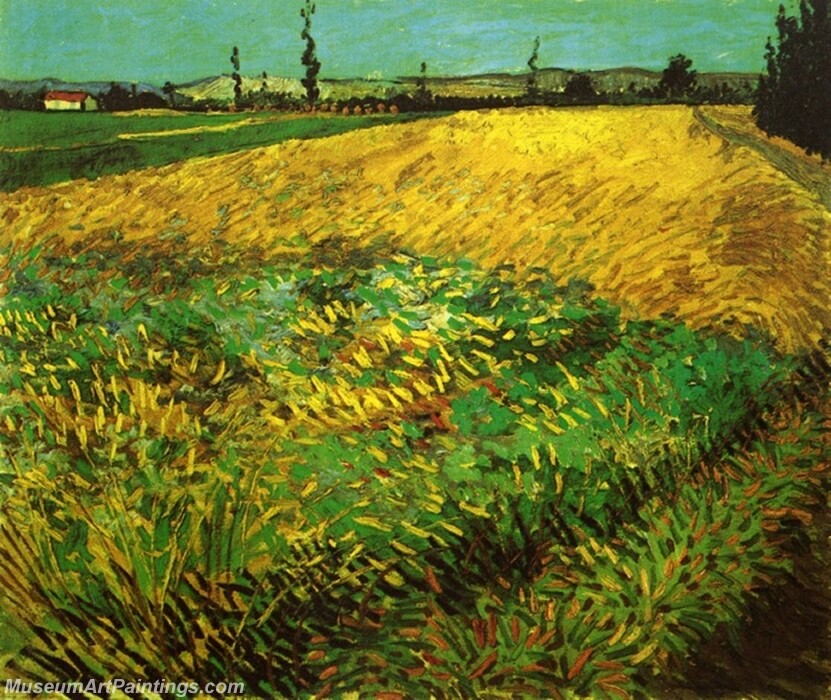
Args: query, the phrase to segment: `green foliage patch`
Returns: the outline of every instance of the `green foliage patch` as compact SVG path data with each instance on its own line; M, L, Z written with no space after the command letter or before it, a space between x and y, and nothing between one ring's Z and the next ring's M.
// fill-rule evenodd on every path
M488 272L465 262L352 252L344 265L333 252L338 242L312 249L296 241L275 259L214 244L185 252L173 241L162 242L151 259L135 244L113 241L83 253L53 245L5 252L0 307L0 595L27 639L9 668L33 678L165 677L196 681L239 679L256 695L295 697L357 692L380 697L595 696L624 698L644 691L651 676L675 672L719 626L738 626L751 591L787 572L786 540L808 515L829 455L818 416L789 399L802 365L758 343L697 333L674 321L623 321L617 309L576 285L559 288L544 272L516 276L510 267Z

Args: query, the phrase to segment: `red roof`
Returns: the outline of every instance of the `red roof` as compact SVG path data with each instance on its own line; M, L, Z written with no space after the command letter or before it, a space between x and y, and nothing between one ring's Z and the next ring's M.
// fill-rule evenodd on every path
M46 93L44 99L48 101L51 100L57 100L69 102L82 102L88 98L88 94L84 92L75 92L51 91Z

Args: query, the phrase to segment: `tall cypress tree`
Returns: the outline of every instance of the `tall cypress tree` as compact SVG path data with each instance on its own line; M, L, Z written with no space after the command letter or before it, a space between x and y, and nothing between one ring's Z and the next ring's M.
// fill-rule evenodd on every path
M233 66L234 70L232 74L232 78L234 82L234 101L236 106L240 106L242 99L242 79L240 73L240 66L239 49L235 45L232 50L232 54L230 60Z
M534 41L533 48L531 56L527 62L530 72L527 79L526 88L526 93L529 99L535 99L539 96L538 75L539 68L537 63L539 58L540 38L538 35Z
M320 71L321 64L316 55L316 43L311 33L312 17L316 11L316 7L312 0L305 0L305 8L301 9L301 16L304 20L304 28L300 36L306 43L306 47L300 61L306 68L305 76L301 81L306 91L307 104L314 106L319 99L320 93L317 77Z
M754 114L758 125L769 134L782 136L805 148L810 153L819 153L826 159L831 158L831 5L828 0L801 0L799 17L788 15L781 4L776 18L777 38L776 45L769 36L766 46L766 71L760 78Z

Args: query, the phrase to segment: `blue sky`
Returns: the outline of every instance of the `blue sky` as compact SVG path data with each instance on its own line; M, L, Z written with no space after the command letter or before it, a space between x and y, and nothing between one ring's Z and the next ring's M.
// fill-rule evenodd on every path
M380 0L318 0L313 27L324 77L391 77L416 74L421 61L427 61L431 75L524 70L536 35L541 37L539 65L595 70L626 65L655 69L665 67L669 56L683 51L700 71L761 71L766 37L774 32L774 18L780 0ZM301 0L0 0L0 77L20 79L56 77L68 80L186 81L230 71L230 48L239 45L243 74L301 76Z

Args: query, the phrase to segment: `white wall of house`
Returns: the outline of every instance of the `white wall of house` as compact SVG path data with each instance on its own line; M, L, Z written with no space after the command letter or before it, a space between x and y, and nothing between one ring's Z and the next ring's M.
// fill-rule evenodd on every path
M98 108L96 100L88 95L83 102L83 109L81 101L73 101L53 99L43 101L46 110L65 111L96 111Z
M60 100L45 100L45 107L47 110L76 111L81 111L81 102L76 102Z

